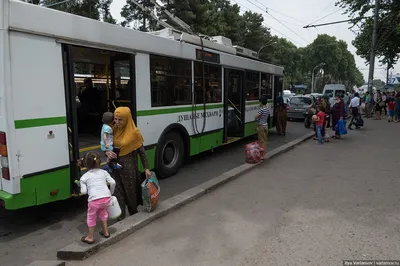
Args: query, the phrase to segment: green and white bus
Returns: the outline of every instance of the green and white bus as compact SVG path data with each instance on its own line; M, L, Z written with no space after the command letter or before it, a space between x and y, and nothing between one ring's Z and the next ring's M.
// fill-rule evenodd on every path
M76 167L76 161L85 152L99 149L101 118L103 111L114 111L117 106L129 106L137 125L144 137L146 150L150 165L163 178L175 175L186 158L256 133L256 124L254 120L258 107L260 95L267 95L272 112L277 92L282 91L284 68L258 60L256 52L232 45L230 40L221 36L204 38L168 29L158 32L146 33L14 0L1 0L0 5L0 153L1 157L0 206L10 210L39 205L70 198L74 191L74 182L81 174ZM82 101L79 94L81 86L88 77L96 96ZM271 114L270 127L275 118Z

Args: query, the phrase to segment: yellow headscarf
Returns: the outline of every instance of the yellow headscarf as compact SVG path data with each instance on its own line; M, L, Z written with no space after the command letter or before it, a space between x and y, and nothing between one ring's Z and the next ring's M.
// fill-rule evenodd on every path
M116 126L113 127L114 139L114 147L120 148L120 152L119 155L122 156L126 155L136 150L142 146L144 142L142 134L136 126L132 118L131 112L128 107L120 107L115 110L114 115L123 118L126 124L123 128L119 128Z

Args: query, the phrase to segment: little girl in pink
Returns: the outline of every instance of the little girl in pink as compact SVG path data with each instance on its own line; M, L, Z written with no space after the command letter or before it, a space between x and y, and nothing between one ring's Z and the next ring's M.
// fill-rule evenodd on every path
M81 238L81 241L88 244L94 244L94 232L96 224L97 215L102 223L102 230L100 231L100 235L106 238L110 237L108 230L107 221L108 215L107 208L110 202L112 194L114 193L116 182L107 171L100 169L101 160L99 154L94 152L89 152L83 159L83 164L88 170L81 178L79 182L82 194L88 194L88 203L87 222L89 230L88 235ZM110 189L106 186L108 181Z

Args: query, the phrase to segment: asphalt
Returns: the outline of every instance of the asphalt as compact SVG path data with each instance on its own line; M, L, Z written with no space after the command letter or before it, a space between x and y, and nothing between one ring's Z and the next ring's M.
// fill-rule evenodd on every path
M343 260L399 260L400 248L399 238L400 200L398 171L400 144L397 140L400 127L400 123L389 123L385 120L377 121L365 119L365 128L351 131L341 140L334 140L323 145L317 145L312 139L286 153L259 166L229 183L170 214L152 223L116 244L83 261L68 262L67 266L114 265L162 265L166 266L193 265L343 265Z
M84 199L74 199L63 202L29 209L16 212L6 212L0 213L0 265L6 264L11 265L25 265L36 260L54 260L57 250L77 239L87 231L85 220L85 209L86 203ZM165 200L177 195L182 192L207 181L244 163L243 145L252 139L247 139L221 148L192 158L181 170L178 174L171 178L161 181L162 191L161 200ZM287 137L278 136L272 129L268 150L275 149L311 131L305 129L302 123L289 122Z

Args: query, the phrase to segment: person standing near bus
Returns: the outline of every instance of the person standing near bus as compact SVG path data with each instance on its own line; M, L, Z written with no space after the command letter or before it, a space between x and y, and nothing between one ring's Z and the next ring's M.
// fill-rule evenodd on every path
M264 150L264 154L266 154L267 145L268 131L268 116L271 114L267 105L267 98L264 96L262 96L259 101L260 101L260 108L255 118L257 120L258 126L257 124L258 139L259 143L263 146Z
M278 96L277 101L277 118L276 116L277 122L277 130L279 135L283 135L284 136L286 135L287 117L287 107L286 102L285 104L282 96L280 92L279 98Z
M149 169L148 160L143 145L144 141L141 133L134 123L131 112L129 107L118 107L114 113L114 118L115 126L113 127L114 139L114 145L119 148L119 156L111 150L105 152L108 158L113 159L117 159L117 162L122 166L121 169L116 169L112 174L116 182L116 189L114 194L117 198L122 211L122 213L118 220L124 219L126 215L126 205L130 216L138 212L137 207L141 201L140 174L138 168L138 161L137 156L139 155L147 178L151 178L151 173Z

